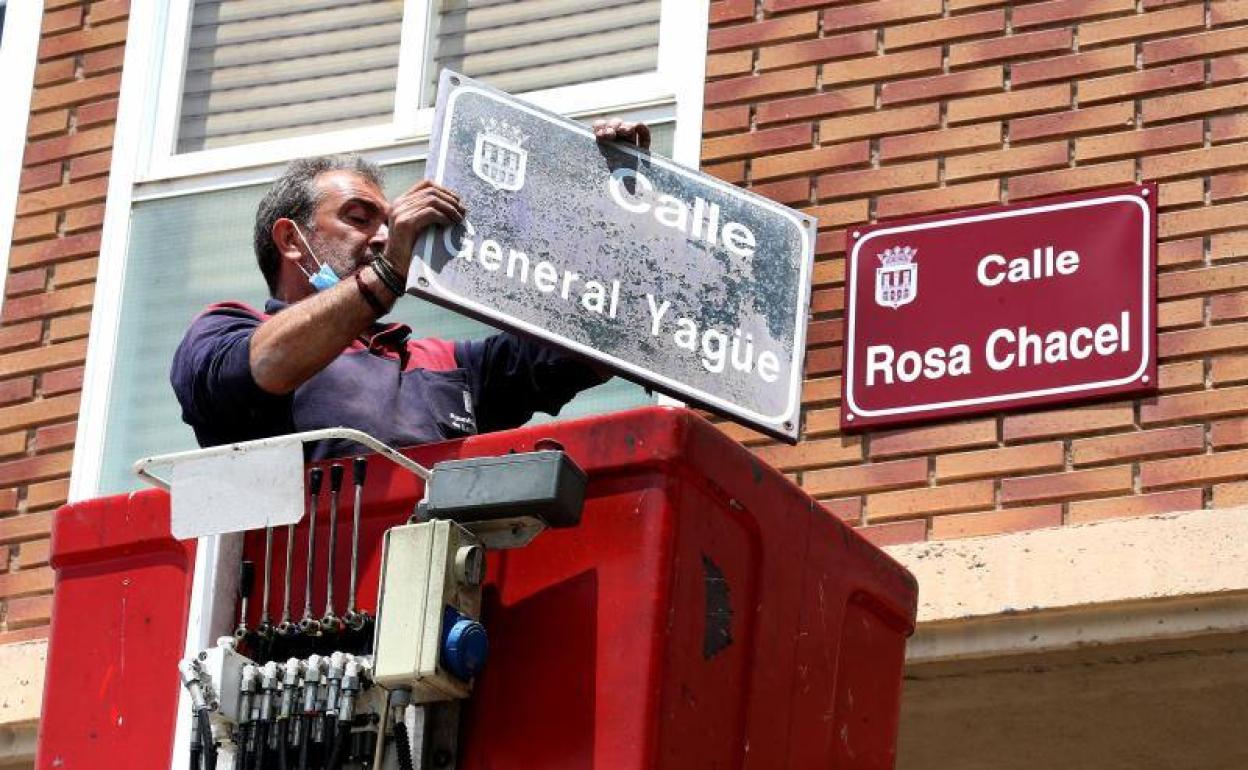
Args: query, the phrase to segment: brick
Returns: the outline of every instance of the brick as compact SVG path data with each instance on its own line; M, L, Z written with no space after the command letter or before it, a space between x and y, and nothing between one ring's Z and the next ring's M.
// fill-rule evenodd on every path
M1211 79L1213 83L1223 83L1248 78L1248 54L1239 54L1241 55L1225 56L1216 59L1212 62L1211 73Z
M868 220L868 203L865 199L813 207L803 210L808 214L819 220L818 225L821 228L863 223ZM841 298L843 293L838 291L829 293L836 298L837 306L825 308L831 310L842 310Z
M7 354L0 357L0 378L8 378L23 374L35 373L62 366L82 363L85 359L86 349L85 341L71 342L51 345Z
M861 439L856 436L843 436L822 440L801 442L793 446L775 444L757 449L755 453L757 457L773 467L783 472L802 470L816 467L861 462L864 458Z
M39 626L31 628L22 629L0 633L0 645L15 644L23 642L33 641L47 639L50 632L50 626Z
M10 600L16 598L50 592L54 582L54 573L51 568L46 567L27 570L23 570L0 575L0 596Z
M843 339L843 323L841 319L832 319L812 322L808 324L808 328L806 342L808 346L813 345L840 343Z
M796 69L745 76L720 80L707 84L705 91L705 102L707 107L734 102L758 99L773 96L813 90L816 82L816 67L804 67Z
M52 513L39 513L37 514L19 514L10 516L0 517L0 544L8 545L36 539L47 536L50 531Z
M1236 507L1248 505L1248 482L1238 482L1236 483L1227 483L1214 485L1212 496L1212 508L1218 508Z
M948 0L947 5L950 13L957 13L963 11L1001 5L1007 0Z
M106 100L79 105L76 110L77 124L79 129L114 122L117 116L119 99L107 99Z
M1133 155L1141 155L1184 147L1199 146L1204 140L1204 127L1201 121L1192 121L1185 124L1177 124L1133 131L1124 131L1096 136L1086 136L1075 140L1075 160L1081 162ZM1148 169L1156 160L1169 166L1169 158L1182 154L1165 154L1143 158L1143 176L1149 180L1161 180L1178 173L1149 173Z
M26 442L26 431L16 431L18 432L0 434L0 457L11 457L17 455L25 454L27 449Z
M53 212L42 214L15 218L13 226L13 243L17 245L24 244L34 240L42 239L55 235L56 231L57 214Z
M36 166L29 166L22 171L19 182L19 191L24 193L47 188L60 184L62 177L62 163L58 161Z
M94 27L115 20L128 18L130 0L104 0L100 2L93 2L88 12L88 20Z
M912 214L931 213L960 209L999 202L1000 196L999 182L995 179L906 193L898 193L881 196L877 203L877 215L881 218L889 218Z
M1248 21L1248 3L1244 0L1216 0L1210 4L1210 24L1215 27L1238 22Z
M1218 115L1209 119L1211 139L1214 144L1239 139L1248 138L1248 114Z
M1133 44L1118 46L1034 61L1016 62L1011 65L1011 83L1015 88L1036 83L1057 80L1066 80L1086 75L1116 70L1131 69L1135 67L1135 52ZM1085 103L1080 92L1080 104Z
M809 178L801 177L763 184L752 184L749 188L752 192L777 202L788 205L797 205L809 203L811 196L811 184Z
M1002 66L995 66L986 68L903 81L885 83L881 88L881 99L884 104L894 104L922 100L931 100L947 96L1000 91L1004 85L1004 74Z
M69 113L68 109L60 109L30 115L27 127L27 138L35 140L54 135L68 130Z
M1248 196L1248 172L1237 172L1239 173L1220 174L1212 178L1209 185L1211 199L1216 202L1240 198Z
M822 199L856 196L866 193L936 184L938 171L937 164L934 160L927 160L878 168L821 175L817 180L816 195Z
M962 180L985 176L995 176L1019 170L1064 167L1068 164L1068 146L1066 142L1046 143L949 158L945 162L946 179L950 181Z
M1158 244L1158 265L1164 267L1170 267L1203 262L1203 239L1198 237L1186 239L1169 241Z
M1204 64L1198 61L1093 79L1080 81L1076 87L1080 104L1091 104L1161 91L1171 90L1202 83L1204 79Z
M35 89L31 99L31 111L35 112L100 100L115 97L119 94L121 73L114 73L92 77L63 84Z
M1135 0L1051 0L1047 2L1041 2L1022 5L1013 9L1012 24L1017 29L1059 22L1085 19L1133 11L1135 7Z
M874 494L867 497L866 510L867 521L872 523L893 519L908 518L930 514L953 513L994 507L995 481L985 480L948 485Z
M1058 504L1040 506L1016 508L993 511L939 516L932 519L931 538L937 540L994 535L1060 526L1062 522L1062 506Z
M56 266L53 277L53 285L58 288L94 281L98 271L98 259L90 258L63 263Z
M93 152L103 149L111 149L113 141L113 128L109 126L87 131L81 131L65 136L27 144L24 160L25 166L68 158Z
M10 269L16 269L44 265L87 256L98 256L102 237L99 232L56 239L13 248L10 253Z
M46 626L50 621L52 606L52 595L47 595L8 599L6 603L5 621L7 630L11 631L34 626Z
M1218 295L1210 298L1210 312L1211 320L1216 323L1234 320L1248 319L1248 291L1232 294Z
M1248 203L1240 202L1165 213L1159 215L1158 237L1172 237L1188 235L1195 233L1206 233L1234 228L1248 221Z
M1058 469L1064 465L1064 447L1059 441L1050 443L1033 444L940 455L935 459L935 474L939 481L961 480L1007 474L1020 474Z
M818 32L818 14L813 12L778 17L762 21L752 21L748 23L714 28L709 31L707 40L708 50L715 52L777 43L802 37L815 36Z
M43 291L46 287L48 271L45 267L29 270L10 273L5 281L4 287L6 296L19 296L38 291Z
M1062 84L1024 89L993 95L966 98L950 101L947 108L947 117L951 125L994 118L1022 115L1059 109L1070 106L1071 93L1069 84Z
M750 125L750 105L740 105L735 107L726 107L720 110L706 110L703 114L703 136L744 129Z
M1204 370L1204 362L1199 360L1161 365L1158 369L1158 389L1160 393L1164 393L1201 388L1205 385Z
M799 173L805 174L824 169L855 165L867 162L869 158L869 145L864 141L822 147L810 150L766 156L754 159L752 166L752 177L756 180L772 179Z
M994 445L997 440L996 420L989 419L920 428L914 428L876 434L871 436L869 456L873 459L918 454L951 449Z
M711 25L715 25L732 21L754 18L754 0L717 0L711 3L709 19Z
M822 75L825 86L856 83L867 81L876 82L908 75L939 72L942 66L942 54L940 48L928 48L911 51L835 61L822 66Z
M0 513L12 513L16 510L17 504L17 489L0 489ZM5 530L12 518L0 518L0 538L3 538L3 534Z
M702 145L702 158L712 161L749 156L755 156L772 152L810 146L812 142L812 126L808 124L798 124L703 140Z
M52 291L25 297L11 299L5 303L1 317L5 323L39 317L45 317L64 314L91 307L95 285L91 284Z
M747 74L753 71L753 62L754 56L753 51L745 50L727 53L714 54L707 56L705 77L709 80L727 76Z
M68 475L72 462L72 451L52 454L40 455L0 463L0 483L7 484L28 483Z
M18 401L27 400L33 397L34 377L22 377L0 381L0 404L9 404Z
M1069 503L1068 524L1080 524L1107 519L1155 515L1172 512L1198 510L1203 507L1203 492L1199 489L1184 489L1158 493L1134 495L1087 501L1077 501Z
M83 76L90 77L120 71L124 62L124 47L113 47L87 53L82 57L83 65Z
M1140 467L1140 484L1145 489L1241 480L1248 475L1248 450L1237 450L1175 458L1142 463Z
M856 110L866 109L874 106L875 92L874 86L843 88L832 91L761 103L756 107L756 118L759 125L808 118L814 118Z
M51 11L45 11L42 18L41 31L42 36L47 36L79 28L83 21L83 8L79 6L70 6L59 10Z
M1157 36L1204 27L1204 8L1198 5L1192 5L1082 24L1079 28L1080 47L1090 47L1105 43Z
M76 76L76 61L71 58L39 63L36 67L34 77L34 87L40 87L58 84L74 80Z
M985 123L966 126L899 136L884 137L879 140L879 150L881 159L890 160L945 154L954 151L968 151L990 147L999 147L1002 142L1002 125L998 123Z
M1011 200L1017 200L1089 189L1105 186L1130 183L1134 181L1134 162L1130 160L1120 161L1032 174L1011 178L1009 182L1009 191Z
M20 544L17 560L23 570L48 565L50 561L50 539L29 540Z
M858 115L850 115L822 121L820 125L820 141L824 143L841 142L852 139L867 138L875 138L891 134L907 133L918 130L936 128L940 122L939 104L926 104Z
M78 395L74 394L35 401L8 407L0 408L0 430L10 431L60 421L77 416L79 402ZM0 484L13 480L0 471Z
M1066 135L1089 132L1113 126L1134 126L1134 107L1131 102L1087 108L1081 108L1065 112L1013 119L1009 122L1011 140L1016 142L1049 137L1058 134Z
M858 497L831 499L820 500L818 504L830 514L844 521L854 524L861 523L861 516L862 500Z
M27 489L27 505L29 510L42 509L58 507L66 502L69 488L69 480L66 478L29 485Z
M811 349L807 351L805 361L805 370L809 375L816 376L822 374L840 373L842 364L842 350L840 346L830 348Z
M1157 311L1158 327L1162 329L1168 329L1200 326L1204 320L1204 300L1199 297L1191 299L1168 302L1160 304Z
M19 197L17 207L18 215L28 215L63 208L76 204L102 202L107 194L108 178L100 178L25 194Z
M823 28L831 30L839 30L890 24L940 16L942 12L942 0L878 0L875 2L825 10L823 16Z
M125 43L127 23L122 21L58 35L42 39L39 47L38 58L42 61L69 55L82 53Z
M1210 238L1210 258L1215 261L1248 256L1248 230L1239 231L1216 234Z
M917 45L924 45L939 41L953 41L965 38L994 33L1001 33L1004 29L1004 10L997 9L979 13L968 14L912 23L901 26L892 26L884 28L884 47L887 52Z
M1248 418L1239 418L1216 422L1211 426L1210 435L1210 443L1215 450L1248 445Z
M1158 296L1164 299L1226 291L1248 286L1248 262L1230 264L1184 271L1167 272L1158 277Z
M804 64L821 63L867 54L874 54L876 50L876 37L873 31L864 31L766 47L760 50L758 58L759 68L764 71L797 66Z
M21 324L13 324L0 326L0 351L5 351L37 344L40 340L42 335L41 324L36 322Z
M1218 389L1163 395L1141 402L1140 409L1140 423L1145 426L1173 422L1182 422L1248 414L1248 387L1223 387Z
M1145 65L1149 66L1167 62L1203 57L1248 47L1248 28L1237 27L1230 29L1216 30L1146 42L1142 46L1142 57Z
M926 539L927 523L923 520L907 521L860 527L854 531L879 548L890 546L922 541Z
M1200 426L1188 426L1109 435L1076 440L1072 442L1072 457L1074 465L1079 466L1130 459L1160 457L1178 454L1188 454L1201 451L1204 445L1204 429Z
M1152 180L1160 180L1202 173L1215 170L1220 171L1240 166L1248 166L1248 143L1238 143L1220 145L1201 149L1150 156L1142 159L1141 168L1144 178ZM1201 129L1203 124L1199 121L1178 125L1189 126ZM1172 127L1168 126L1158 129L1144 129L1146 130L1161 131ZM1192 129L1185 129L1189 134Z
M1154 97L1142 101L1142 118L1145 123L1151 123L1239 108L1248 100L1248 83L1235 83L1227 85L1207 88L1197 91L1186 91L1171 95Z
M1004 440L1008 443L1043 438L1062 437L1076 434L1131 427L1134 423L1134 410L1130 405L1110 404L1030 413L1006 416L1003 422Z
M926 483L927 477L927 460L922 458L877 463L871 463L841 468L823 469L807 472L803 479L803 486L810 495L835 495L842 496L865 492L881 491Z
M839 434L840 429L839 410L835 408L813 409L805 413L803 425L804 429L804 438L809 439L819 437Z
M950 45L948 62L951 67L1008 59L1019 58L1041 53L1065 50L1070 50L1073 44L1073 33L1071 29L1066 28L1008 35L992 39Z
M37 453L43 454L52 450L72 447L75 441L77 426L76 421L54 425L41 427L36 430L34 442L34 448Z
M83 380L83 367L76 366L47 372L40 377L41 392L44 396L57 395L68 392L81 391Z
M731 162L716 164L704 164L700 170L721 180L734 184L744 184L745 178L745 165L744 161L735 161Z
M1000 495L1002 504L1021 503L1052 502L1077 498L1103 496L1130 492L1132 488L1132 467L1125 465L1093 469L1068 471L1054 474L1002 479Z

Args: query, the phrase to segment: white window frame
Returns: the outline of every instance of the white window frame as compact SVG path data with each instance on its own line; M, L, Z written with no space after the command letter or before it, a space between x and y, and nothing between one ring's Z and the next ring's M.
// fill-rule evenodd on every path
M0 44L0 71L12 89L5 106L12 118L0 121L0 309L3 304L13 232L26 140L26 135L43 11L43 0L21 0L14 2L0 1L0 6L6 9L2 40Z
M90 333L69 493L72 502L99 494L129 236L131 208L134 202L255 184L274 179L284 164L299 157L335 152L354 152L383 165L425 159L433 109L419 107L432 1L406 0L394 118L388 124L181 154L173 153L192 0L132 0ZM662 0L658 62L654 72L532 92L524 97L548 109L573 118L610 112L629 119L658 123L675 120L672 159L692 168L699 167L706 46L690 45L690 40L706 40L710 0Z

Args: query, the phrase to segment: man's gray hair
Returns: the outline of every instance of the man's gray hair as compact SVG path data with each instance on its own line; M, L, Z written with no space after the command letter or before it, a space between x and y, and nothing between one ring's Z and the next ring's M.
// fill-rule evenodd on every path
M272 236L273 226L278 219L287 218L311 230L313 215L323 196L314 181L320 174L337 170L345 170L358 174L373 183L380 189L384 189L381 171L376 165L356 155L329 155L297 160L289 165L264 196L257 209L253 234L254 248L259 267L266 280L271 296L276 296L281 257Z

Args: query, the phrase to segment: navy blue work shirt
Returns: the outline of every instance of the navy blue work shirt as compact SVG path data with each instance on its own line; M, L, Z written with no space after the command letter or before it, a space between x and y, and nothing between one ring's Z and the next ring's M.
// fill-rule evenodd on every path
M174 355L170 380L182 408L184 421L192 427L201 448L320 428L341 426L359 429L392 446L408 446L521 426L538 411L554 414L580 391L606 380L578 357L504 332L481 340L454 342L435 339L409 340L410 328L400 324L375 324L326 367L288 395L270 395L255 382L249 363L250 340L262 321L286 307L286 303L270 298L263 314L243 303L227 302L211 306L193 321ZM308 454L310 459L340 456L361 451L353 442L335 440L314 444Z

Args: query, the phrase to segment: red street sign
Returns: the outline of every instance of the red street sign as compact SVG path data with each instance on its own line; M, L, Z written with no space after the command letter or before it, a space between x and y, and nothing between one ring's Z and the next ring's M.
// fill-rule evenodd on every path
M842 429L884 426L1151 391L1156 388L1155 250L1157 185L1145 184L924 218L882 223L851 234L846 283L846 344L841 413Z

